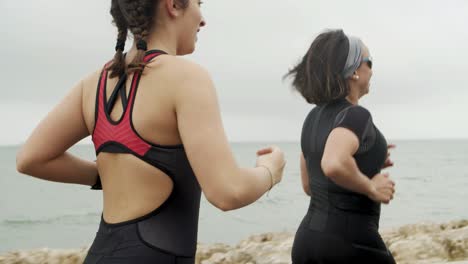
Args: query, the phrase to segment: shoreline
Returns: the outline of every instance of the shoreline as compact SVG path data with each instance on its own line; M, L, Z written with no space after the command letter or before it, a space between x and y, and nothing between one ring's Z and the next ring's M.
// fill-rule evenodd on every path
M424 264L435 263L468 264L468 219L466 220L458 220L442 223L424 222L386 229L379 231L386 244L399 264ZM261 234L251 235L235 245L230 245L219 243L210 244L198 243L196 259L196 264L245 264L249 263L264 264L290 264L290 255L294 234L289 232L271 232ZM88 245L78 249L39 249L23 251L13 251L0 255L0 264L28 264L32 263L65 264L73 264L82 263L88 249Z

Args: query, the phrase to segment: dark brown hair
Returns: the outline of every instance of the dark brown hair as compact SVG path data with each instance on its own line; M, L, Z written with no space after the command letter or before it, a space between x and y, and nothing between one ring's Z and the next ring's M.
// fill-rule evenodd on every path
M146 45L147 38L152 28L151 28L156 17L155 13L159 0L112 0L111 5L110 13L112 16L114 25L117 27L118 31L116 51L112 64L107 68L111 72L110 76L111 78L120 76L125 73L140 72L142 71L145 65L143 59L147 50ZM128 31L132 33L134 40L137 44L138 48L136 56L128 66L125 63L124 55L123 53ZM185 9L189 5L189 0L176 0L179 8Z
M299 63L284 76L293 78L292 85L306 100L309 103L318 105L325 104L334 100L347 97L349 90L346 80L342 75L342 71L345 65L348 53L349 45L349 40L342 30L330 30L322 33L315 38L307 52Z

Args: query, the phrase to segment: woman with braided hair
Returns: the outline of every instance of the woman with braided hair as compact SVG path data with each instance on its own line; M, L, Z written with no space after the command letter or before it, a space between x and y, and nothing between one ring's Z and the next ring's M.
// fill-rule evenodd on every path
M103 189L103 212L98 232L84 263L193 263L196 249L200 196L202 190L208 201L223 211L236 209L254 202L281 180L285 163L282 151L274 146L257 151L256 168L242 168L236 163L224 132L214 86L208 73L198 65L177 56L194 52L198 32L205 24L198 0L112 0L111 14L118 31L115 57L101 69L80 81L37 127L17 155L17 168L20 172L50 181L88 185L95 189ZM83 160L68 153L67 149L88 135L92 135L97 157L96 163ZM128 31L133 35L134 43L130 50L124 54Z

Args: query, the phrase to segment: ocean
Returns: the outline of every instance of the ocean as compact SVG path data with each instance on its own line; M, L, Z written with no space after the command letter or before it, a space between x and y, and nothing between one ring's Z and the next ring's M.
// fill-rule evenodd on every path
M23 250L46 247L51 248L76 248L89 245L93 240L101 216L102 202L101 192L91 190L84 186L76 186L44 181L17 173L15 166L15 156L19 146L0 147L0 254L12 250ZM468 219L468 140L449 140L405 141L390 141L398 146L391 154L396 166L387 170L396 183L396 192L394 200L389 204L382 207L381 225L383 229L412 223L427 222L441 222L460 219ZM276 142L284 151L288 162L282 182L266 195L250 206L230 212L222 212L210 204L202 196L199 227L199 242L206 243L220 242L230 244L234 244L253 234L268 232L285 231L294 232L307 210L309 199L302 191L300 180L299 159L300 147L298 142ZM255 151L267 144L256 142L248 143L231 143L234 153L240 165L252 167L255 163ZM91 160L95 158L93 147L89 145L74 146L70 151L79 156Z

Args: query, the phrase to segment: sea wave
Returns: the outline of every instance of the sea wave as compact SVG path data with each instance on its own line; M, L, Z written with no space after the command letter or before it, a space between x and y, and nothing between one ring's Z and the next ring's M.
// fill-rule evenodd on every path
M84 212L86 213L67 214L59 216L49 218L37 219L21 219L23 218L6 219L1 222L2 225L11 226L20 226L43 225L47 225L60 223L65 224L96 224L96 219L100 219L101 213L93 212Z

